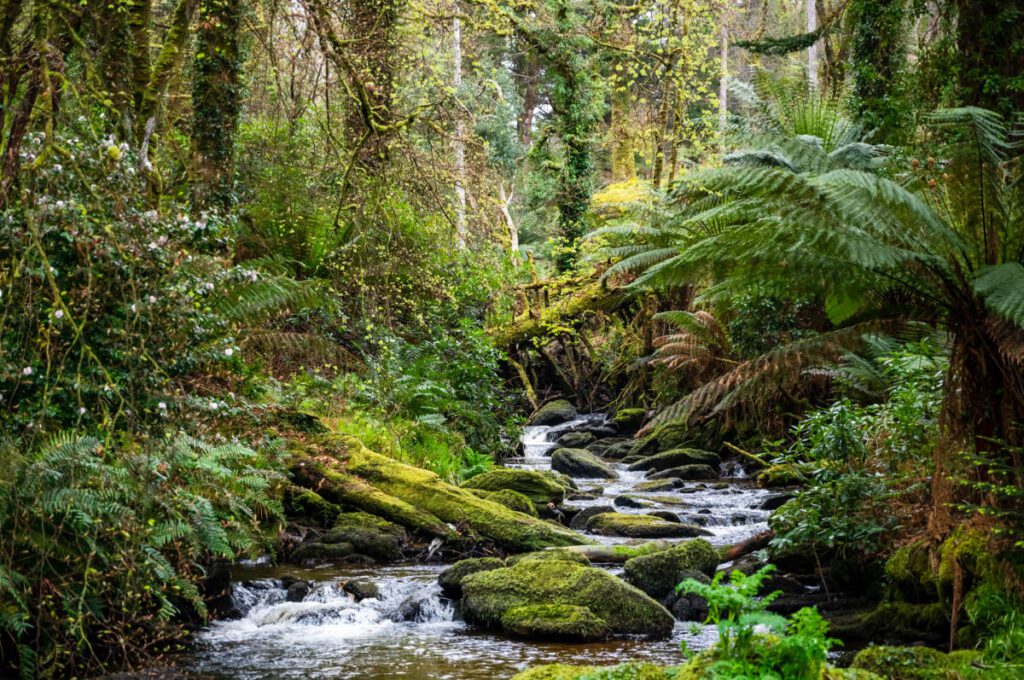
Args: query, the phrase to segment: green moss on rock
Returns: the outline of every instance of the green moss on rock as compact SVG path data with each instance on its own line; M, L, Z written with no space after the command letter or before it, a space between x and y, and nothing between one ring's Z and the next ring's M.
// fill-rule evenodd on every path
M658 638L668 637L675 621L666 609L639 590L603 570L560 560L527 560L506 568L472 574L463 580L462 612L467 621L489 627L500 627L502 615L512 608L534 605L569 605L589 608L594 615L605 621L613 634L635 634Z
M585 448L589 445L594 442L596 438L594 434L590 432L575 431L571 431L562 435L556 440L558 445L565 448Z
M716 468L705 464L688 464L663 470L652 473L648 473L647 478L650 480L670 479L675 478L685 480L711 480L719 478L719 474Z
M972 667L972 663L980 657L977 651L960 651L947 654L932 648L920 646L906 647L876 646L861 650L855 657L852 663L852 668L871 672L890 680L957 680L983 677L981 670Z
M546 640L561 640L577 642L587 642L607 639L612 633L607 623L586 607L554 604L556 605L530 605L510 608L501 617L501 625L504 631L516 636Z
M758 485L764 488L772 488L804 484L807 480L805 476L798 466L790 464L781 464L771 466L761 471L757 477L757 481Z
M717 467L720 462L720 455L714 452L691 448L676 448L647 457L630 465L628 470L648 470L661 471L682 466L693 465L705 465L711 467Z
M500 504L508 508L535 517L539 515L536 507L532 501L528 497L521 493L512 489L503 489L493 492L485 492L481 491L483 498Z
M505 468L497 468L473 477L462 484L462 488L489 491L499 491L505 489L510 489L522 494L528 498L535 504L543 506L551 502L560 503L564 498L566 491L566 486L554 477L540 471Z
M554 470L575 478L588 478L617 479L619 476L617 472L586 449L560 448L553 452L551 459L551 465Z
M397 524L364 512L339 513L331 530L320 539L325 543L349 543L360 553L382 561L394 561L402 559L402 548L407 538L404 528Z
M698 539L682 543L667 550L660 551L649 555L632 558L625 563L625 580L651 596L659 599L671 593L682 580L686 571L698 571L710 577L714 574L719 562L719 556L714 547L706 541Z
M505 566L514 566L522 562L553 561L561 561L574 563L586 566L590 566L590 560L582 553L571 551L567 549L551 549L549 550L539 551L512 556L506 559Z
M304 488L292 486L288 489L285 499L285 510L287 518L296 519L320 527L327 527L332 524L340 511L340 507L336 504L328 501L315 492Z
M640 662L631 662L612 666L597 667L593 666L570 666L561 664L538 666L527 670L513 677L512 680L692 680L701 676L685 676L681 673L685 667L660 667L650 663Z
M548 403L544 405L533 414L529 420L529 424L534 426L555 425L563 423L576 417L577 413L576 409L568 400L560 399Z
M613 417L612 422L621 429L628 430L634 430L640 427L644 420L646 415L645 409L641 408L625 408L617 411Z
M940 593L938 576L932 566L928 548L923 542L917 541L901 547L895 551L885 563L884 572L889 583L903 598L916 601L922 598L935 600L939 599Z
M438 577L438 583L445 595L454 599L460 598L462 594L462 580L471 574L505 567L503 560L495 557L484 557L482 558L472 558L461 560L440 573Z
M712 534L707 530L698 526L668 521L664 519L648 515L617 513L604 513L594 516L587 520L587 530L600 535L639 538L681 538L703 536Z

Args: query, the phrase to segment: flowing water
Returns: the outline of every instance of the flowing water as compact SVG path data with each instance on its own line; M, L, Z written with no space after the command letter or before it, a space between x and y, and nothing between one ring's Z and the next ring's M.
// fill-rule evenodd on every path
M715 641L714 629L678 621L671 639L656 641L622 639L586 644L568 644L518 640L473 630L460 620L452 603L442 598L435 578L448 564L352 565L313 568L255 566L235 569L232 599L242 618L216 622L200 633L189 667L205 677L252 679L302 678L383 680L387 678L473 680L507 679L528 666L543 663L609 665L629 660L644 660L666 664L680 662L679 646L684 640L691 649L701 649ZM715 545L729 545L765 529L768 512L758 508L768 493L739 478L726 478L727 485L693 482L673 491L648 494L634 491L644 474L628 471L618 463L619 480L577 480L580 490L594 493L596 500L571 500L572 506L610 505L615 497L629 494L647 505L643 509L615 508L620 512L672 511L684 521L702 525L712 533L707 539ZM567 431L604 424L604 416L595 413L555 427L526 427L523 436L523 457L509 462L509 466L549 470L554 438ZM341 587L356 578L370 580L379 587L379 597L357 601ZM300 602L287 601L286 578L312 581L315 586ZM594 537L602 543L621 543L629 539Z

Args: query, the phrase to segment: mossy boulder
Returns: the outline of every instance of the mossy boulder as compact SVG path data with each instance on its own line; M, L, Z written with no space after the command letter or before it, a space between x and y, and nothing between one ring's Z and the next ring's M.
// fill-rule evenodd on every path
M936 570L932 568L931 557L927 547L923 541L915 541L896 550L885 563L884 571L887 582L902 599L914 602L933 601L940 598L940 581Z
M561 560L527 560L506 568L472 574L462 581L463 597L461 602L463 615L469 622L492 628L500 627L502 617L512 608L536 605L568 605L588 608L595 616L605 621L613 634L632 634L660 638L670 636L674 623L671 614L662 606L637 589L603 570Z
M648 473L647 479L652 480L670 479L695 480L708 480L717 479L719 476L717 469L709 465L703 464L688 464L662 470L654 473Z
M496 468L470 478L462 484L462 488L488 491L513 490L523 495L536 505L544 506L551 502L561 503L568 487L555 477L542 471L506 468Z
M606 452L614 446L619 445L626 445L626 450L628 453L628 447L632 445L633 439L621 437L605 437L597 440L583 447L592 453L600 457L606 457Z
M636 538L681 538L711 535L709 531L698 526L668 521L664 519L647 515L617 513L613 512L595 515L587 520L587 530L600 535Z
M671 491L683 486L683 480L676 478L669 478L660 480L646 481L638 484L633 488L637 491L658 493L656 492Z
M569 524L570 528L577 531L584 531L587 527L587 523L590 518L599 514L615 512L614 506L608 505L599 505L586 507L575 514Z
M543 604L514 607L506 611L501 617L501 626L506 633L520 637L577 642L588 642L602 640L611 636L611 629L605 621L593 613L589 608L572 605L548 605Z
M972 663L978 659L979 653L973 650L945 653L932 648L920 646L906 647L875 646L866 648L857 653L852 663L851 668L870 672L891 680L955 680L985 677L980 669L972 667Z
M317 562L342 562L347 561L357 556L356 550L352 544L347 542L327 543L314 539L303 542L294 548L288 557L291 561L299 563L310 561Z
M831 630L838 638L867 642L884 642L892 644L909 644L921 642L938 645L948 642L949 632L949 617L945 606L940 603L919 604L903 602L884 602L871 610L838 615L831 619Z
M628 470L648 470L661 471L687 465L705 465L717 468L720 462L720 455L714 452L690 448L677 448L653 455L630 465Z
M479 572L502 568L506 565L502 559L494 557L483 557L463 559L441 572L438 577L438 582L444 594L453 599L459 599L462 594L462 580L471 574Z
M339 513L331 530L322 537L321 541L325 543L349 543L360 553L381 561L396 561L402 558L402 549L407 539L406 530L397 524L364 512Z
M612 418L612 422L622 430L637 430L643 422L646 416L646 410L642 408L625 408L617 411Z
M576 431L570 431L560 436L556 441L559 446L565 448L585 448L596 440L595 436L592 432Z
M802 470L797 465L791 464L778 464L766 468L759 473L757 477L757 484L763 488L775 488L805 484L807 479Z
M718 430L718 424L713 420L698 426L692 426L684 422L672 422L659 425L637 441L632 450L633 454L648 456L678 448L691 447L706 450L718 450L721 445L721 436Z
M501 490L490 492L483 492L486 499L500 504L508 508L534 517L538 517L538 512L534 504L530 498L519 492L512 489L501 489Z
M719 562L719 555L713 546L706 541L698 539L684 542L666 550L628 560L625 564L624 578L629 583L639 588L652 597L659 599L671 593L678 584L685 578L688 571L696 571L712 577Z
M622 564L632 558L651 554L671 548L674 544L665 540L652 540L640 544L598 545L574 546L563 549L567 552L574 552L585 555L593 563L611 563Z
M529 420L529 425L536 426L546 426L557 425L569 421L576 417L578 411L568 400L560 399L545 404L534 413Z
M550 550L538 551L511 556L505 560L505 565L510 567L525 562L558 561L569 562L586 566L590 566L590 560L584 554L563 549L554 549Z
M554 470L575 478L587 478L618 479L618 473L607 464L585 449L559 448L551 455L551 465Z
M513 677L512 680L697 680L704 677L704 669L707 663L699 662L700 668L691 672L687 670L694 662L681 667L673 666L661 667L648 662L630 662L611 666L572 666L560 664L537 666L527 670Z

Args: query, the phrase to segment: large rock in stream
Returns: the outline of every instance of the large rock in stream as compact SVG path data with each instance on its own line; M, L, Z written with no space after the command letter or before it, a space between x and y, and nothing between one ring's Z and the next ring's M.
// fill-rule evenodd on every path
M690 448L677 448L650 456L632 464L627 468L631 471L645 471L649 470L660 471L687 465L703 465L717 467L720 462L720 455L714 452Z
M713 575L719 562L719 556L714 547L706 541L698 539L681 543L669 549L630 559L625 562L625 580L655 598L661 599L673 592L675 588L686 576L686 572L694 571L702 573L709 577Z
M463 488L494 492L507 489L518 492L540 507L551 503L561 503L568 488L555 474L542 471L508 468L496 468L470 478L462 484Z
M640 514L628 514L614 512L595 515L589 518L586 525L587 530L600 535L636 538L681 538L712 535L709 531L698 526L682 523L672 522L659 517Z
M647 474L647 479L652 480L672 479L675 478L685 480L709 480L718 479L719 475L717 471L709 465L699 464L688 464L670 468L657 472Z
M462 612L467 621L490 628L503 628L508 624L510 632L519 635L543 637L554 632L563 639L590 640L598 629L613 634L643 635L653 638L664 638L671 634L674 623L672 615L661 605L636 588L603 570L557 559L522 560L510 567L471 574L462 580Z
M590 478L615 479L619 477L618 473L607 464L602 461L596 456L585 449L561 448L554 451L551 457L551 465L553 469L574 478Z
M534 426L548 426L557 425L568 421L576 417L578 411L568 400L560 399L545 404L534 413L529 420L529 425Z

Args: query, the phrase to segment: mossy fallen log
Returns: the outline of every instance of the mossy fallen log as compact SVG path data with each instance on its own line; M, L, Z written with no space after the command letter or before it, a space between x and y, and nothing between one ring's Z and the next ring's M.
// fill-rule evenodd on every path
M432 472L402 463L369 450L357 439L350 437L329 437L318 446L318 455L298 470L298 474L307 475L320 466L320 477L328 481L316 489L324 497L343 504L352 505L412 528L432 527L437 536L437 521L466 529L474 535L489 540L506 549L517 552L540 550L544 548L585 544L589 541L581 535L564 527L535 518L446 483ZM328 482L341 491L335 496L326 491ZM380 513L370 509L370 505L378 505ZM405 521L397 517L400 512L405 517ZM410 526L410 520L421 526Z
M535 316L528 312L510 322L490 329L490 334L496 345L505 349L521 345L537 338L556 335L580 323L585 312L592 311L611 311L626 297L622 290L610 288L602 281L598 280L583 286L573 293L540 310Z
M459 536L439 518L380 490L360 479L337 470L328 462L311 458L303 458L292 465L291 472L296 483L313 490L321 497L332 503L353 507L404 526L415 531L451 540Z

